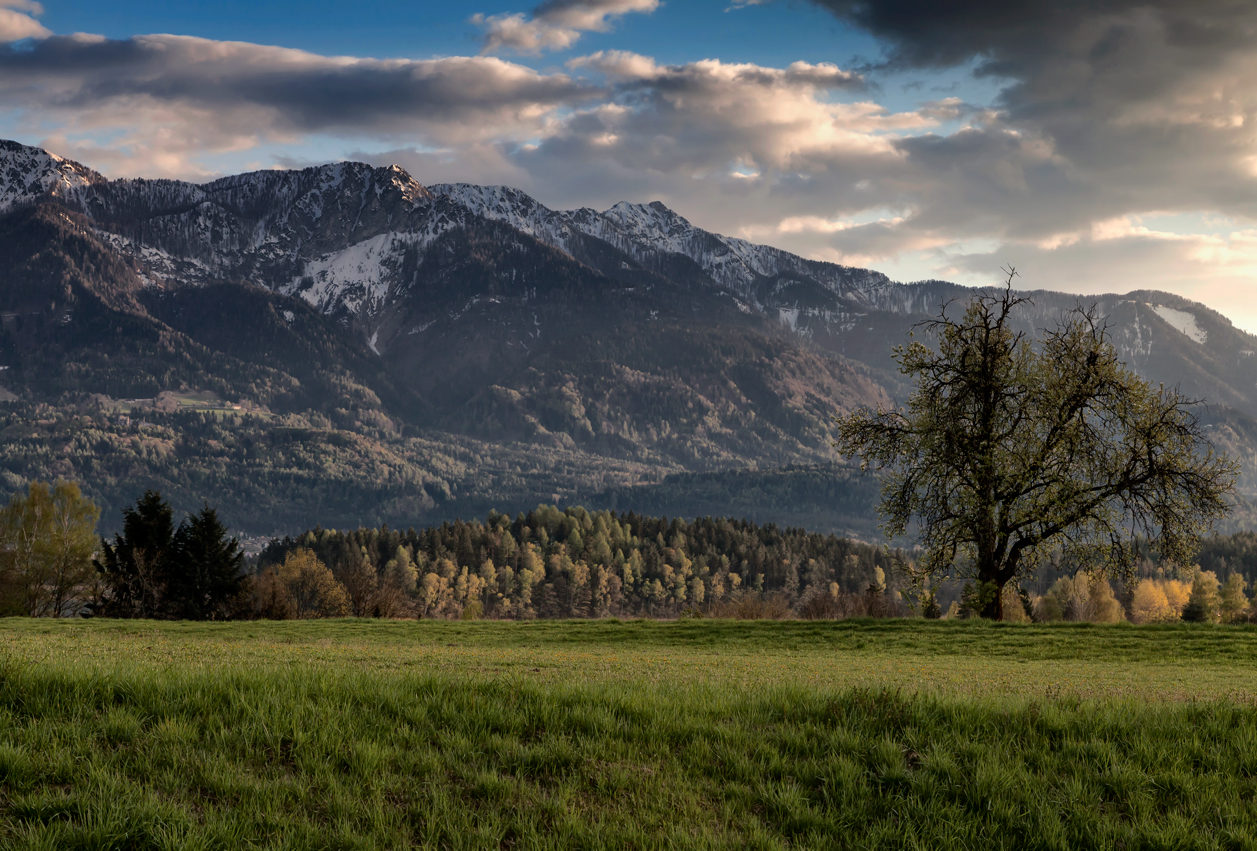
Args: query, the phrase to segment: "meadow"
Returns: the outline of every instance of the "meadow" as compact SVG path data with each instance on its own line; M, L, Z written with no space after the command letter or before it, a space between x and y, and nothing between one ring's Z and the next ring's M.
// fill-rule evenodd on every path
M1257 630L1248 627L1031 625L920 621L764 622L687 621L449 622L320 621L213 624L10 619L0 622L0 846L8 848L400 848L1257 848Z

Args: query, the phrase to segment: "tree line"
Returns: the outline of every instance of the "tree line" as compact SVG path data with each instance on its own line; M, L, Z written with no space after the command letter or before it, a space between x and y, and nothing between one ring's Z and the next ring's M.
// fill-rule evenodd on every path
M0 509L0 612L32 616L92 616L209 620L265 618L367 617L500 619L701 616L751 618L887 616L972 617L987 606L971 585L943 607L937 588L921 593L908 584L913 554L794 528L709 517L692 520L542 505L513 517L492 512L483 520L449 522L416 531L364 527L346 531L318 527L271 543L250 560L208 504L176 525L174 511L158 492L149 490L124 512L123 530L108 540L94 534L99 512L73 482L35 483ZM1042 594L1011 585L1004 590L1005 620L1160 623L1176 621L1239 622L1254 617L1245 574L1257 566L1257 535L1243 534L1207 540L1199 553L1201 565L1179 569L1145 560L1136 577L1115 586L1102 574L1085 570L1044 579Z
M616 616L673 617L685 614L793 615L806 608L863 614L906 613L891 567L904 554L834 536L722 518L674 519L543 505L515 517L491 512L484 521L456 521L418 531L362 528L346 532L319 528L271 543L259 556L255 583L260 592L257 614L274 617L308 617L329 612L367 616L519 619Z

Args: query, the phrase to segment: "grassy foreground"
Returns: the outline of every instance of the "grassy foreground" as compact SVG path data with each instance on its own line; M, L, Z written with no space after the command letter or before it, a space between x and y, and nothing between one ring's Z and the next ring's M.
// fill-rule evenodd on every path
M881 622L803 623L386 623L365 621L212 624L0 621L0 846L22 848L727 848L1257 848L1257 631L1245 628L1016 627L968 623Z

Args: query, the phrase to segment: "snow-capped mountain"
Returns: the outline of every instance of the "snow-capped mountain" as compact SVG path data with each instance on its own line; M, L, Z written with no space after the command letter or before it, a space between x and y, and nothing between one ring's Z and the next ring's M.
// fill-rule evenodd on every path
M107 182L103 176L79 164L43 150L7 140L0 140L0 212L5 212L16 206L47 197L60 199L72 205L80 204L87 188Z
M521 369L542 339L580 311L573 305L595 294L606 303L627 298L644 317L691 315L719 325L744 320L763 333L789 332L801 346L864 364L892 394L903 395L887 343L902 338L910 325L966 291L945 281L898 284L878 272L805 259L787 251L705 231L661 203L619 203L607 209L552 210L516 188L462 184L419 185L404 169L347 162L303 169L258 171L199 184L167 180L107 180L89 169L36 148L0 142L0 213L47 201L81 214L98 239L128 263L143 287L162 292L219 284L252 285L280 296L293 296L357 333L370 352L420 369L417 351L429 359L443 357L440 340L474 338L488 322L499 325L493 341ZM1187 393L1257 414L1257 386L1252 373L1257 342L1205 307L1162 293L1138 293L1097 300L1123 358L1150 378L1182 386ZM1019 319L1028 331L1041 328L1078 303L1074 296L1038 291Z
M945 281L897 284L878 272L826 263L703 230L659 202L559 211L509 187L445 184L423 187L401 168L340 163L298 170L253 172L199 184L166 180L107 180L84 166L17 143L0 143L0 395L75 412L99 400L217 397L239 408L282 415L272 450L278 471L305 463L313 469L380 470L380 481L361 484L389 505L432 506L468 482L492 505L502 493L548 499L577 480L592 492L680 471L718 471L832 463L833 412L905 398L891 349L918 322L969 291ZM1204 306L1165 293L1139 292L1096 299L1122 357L1144 376L1223 406L1203 412L1219 445L1246 461L1246 490L1257 495L1257 340ZM1074 296L1037 290L1017 321L1033 333L1078 303ZM402 475L386 443L411 441L406 452L435 453L422 474L426 496L414 491L414 470ZM146 476L181 444L172 435L169 444L126 461L127 476ZM486 456L507 445L536 465L495 467ZM0 498L5 481L49 473L0 465ZM199 468L216 470L224 444L214 437ZM281 493L287 472L253 486ZM195 479L180 479L195 504Z
M463 184L439 184L430 187L431 191L452 199L478 215L504 222L578 257L577 233L607 242L649 268L660 268L667 257L683 256L694 262L712 281L759 305L763 295L797 277L822 285L833 294L853 300L855 304L872 308L871 294L894 284L882 273L808 260L783 250L709 232L696 226L658 201L643 205L621 202L602 212L587 208L563 212L550 210L524 193L507 187Z
M837 303L811 306L832 313L835 307L872 308L880 292L894 287L881 273L806 260L788 252L704 231L659 203L616 205L607 210L552 211L517 189L452 184L423 188L399 167L376 168L359 163L341 163L294 171L264 171L229 177L205 184L143 179L108 181L89 169L34 148L6 142L0 149L0 167L6 178L0 189L0 211L43 198L56 199L89 217L106 240L139 263L144 280L160 285L202 284L216 280L244 281L282 292L295 292L324 311L376 317L412 283L403 272L406 257L421 254L440 234L466 226L472 216L500 222L606 272L605 245L627 255L628 265L669 274L680 257L693 262L701 276L736 295L744 305L774 315L781 292L802 286L819 289Z

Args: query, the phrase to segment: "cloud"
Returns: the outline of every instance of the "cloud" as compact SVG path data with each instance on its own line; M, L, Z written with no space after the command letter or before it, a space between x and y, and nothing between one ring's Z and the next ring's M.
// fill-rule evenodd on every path
M622 51L600 52L568 62L571 68L598 72L615 92L607 102L578 113L543 141L539 150L568 158L608 158L637 169L716 176L738 166L745 172L806 168L836 147L873 156L891 154L891 146L875 132L931 123L914 115L891 114L874 103L830 103L828 94L862 88L861 78L834 65L797 62L783 69L708 59L682 65L659 65L652 58Z
M166 35L140 36L124 40L78 35L50 37L26 49L0 45L0 105L22 110L31 121L57 124L57 137L121 132L125 138L111 145L118 165L127 162L126 148L135 162L154 161L170 173L187 172L186 158L204 153L247 149L268 141L292 141L313 134L416 140L426 144L448 145L540 133L554 110L596 98L600 89L561 73L545 74L492 57L457 57L416 61L326 57L298 50Z
M379 163L399 162L423 182L464 181L518 186L552 207L609 206L618 201L662 200L702 227L838 262L877 267L903 279L955 276L978 284L1012 261L1044 287L1077 288L1166 287L1210 297L1252 300L1246 276L1257 273L1251 238L1257 206L1257 10L1202 0L1198 19L1165 4L1106 1L992 5L989 17L981 4L930 4L924 24L903 18L916 7L906 2L826 3L837 15L869 29L887 45L885 63L904 69L962 62L999 83L1000 94L987 104L952 97L895 110L878 103L878 73L804 61L778 67L713 59L671 64L629 51L601 51L570 60L562 72L541 72L488 55L411 61L328 56L258 45L169 36L53 36L19 46L0 46L0 108L21 122L24 134L110 174L195 178L268 157L279 145L309 145L311 152L333 150ZM654 3L539 5L529 20L578 33L612 25L616 14L656 8ZM1140 217L1196 211L1230 217L1236 237L1141 228Z
M34 18L44 13L43 7L32 0L0 0L0 42L7 43L30 38L37 39L46 38L53 34Z
M660 0L548 0L533 10L530 16L519 13L486 16L482 14L472 15L471 22L485 29L482 52L489 53L504 49L537 56L545 51L563 50L575 43L584 32L605 32L610 30L614 20L628 13L651 14L660 6Z
M1215 234L1166 232L1142 226L1135 217L1126 216L1102 223L1075 239L1055 246L1008 242L993 250L940 253L939 272L950 278L963 278L974 275L984 279L997 276L1000 266L1012 263L1025 275L1027 288L1065 289L1085 294L1123 293L1138 289L1165 289L1212 306L1241 327L1257 333L1257 299L1253 299L1257 274L1257 229L1241 229Z
M905 141L941 173L956 164L981 183L1003 182L1005 193L979 193L1009 219L1011 235L1037 235L1127 213L1171 209L1214 209L1245 217L1257 215L1257 44L1257 4L1218 0L1038 0L1014 3L985 0L939 3L924 0L812 0L840 18L868 30L887 46L886 64L900 68L934 68L976 62L976 75L1003 82L992 119L981 131L987 138ZM1014 199L1023 185L1034 198L1023 205ZM979 147L986 147L983 167L970 156ZM1030 146L1051 156L1033 156ZM1013 145L1010 132L1025 142Z

